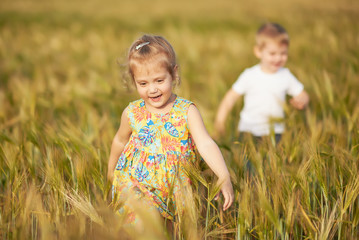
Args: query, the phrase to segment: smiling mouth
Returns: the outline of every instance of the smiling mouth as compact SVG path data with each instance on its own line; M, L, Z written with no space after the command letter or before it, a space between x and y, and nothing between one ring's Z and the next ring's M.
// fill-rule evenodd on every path
M163 94L159 95L155 97L150 97L151 100L157 102L155 101L159 101L161 96L163 96L161 95Z

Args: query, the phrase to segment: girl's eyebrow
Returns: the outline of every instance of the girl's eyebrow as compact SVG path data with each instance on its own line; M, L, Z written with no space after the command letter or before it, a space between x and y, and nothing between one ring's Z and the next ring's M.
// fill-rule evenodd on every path
M155 78L153 79L155 80L164 79L166 77L164 76L159 76Z
M163 79L166 78L166 74L158 74L158 75L150 79L139 79L135 80L136 82L139 81L147 81L145 82L150 81L154 80L155 81L159 79Z

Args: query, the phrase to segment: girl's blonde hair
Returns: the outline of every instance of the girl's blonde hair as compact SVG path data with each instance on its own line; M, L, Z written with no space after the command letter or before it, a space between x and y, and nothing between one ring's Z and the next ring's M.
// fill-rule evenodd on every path
M275 41L276 43L285 45L289 46L289 36L285 28L280 25L276 23L265 23L257 30L256 39L256 44L259 49L263 49L268 40Z
M178 68L176 57L176 53L171 45L166 39L161 36L157 36L145 34L137 40L133 42L129 49L127 61L128 61L128 71L131 78L134 82L134 70L135 66L139 63L140 64L146 61L149 61L156 56L162 54L164 57L162 63L171 75L174 81L174 85L179 85L180 81L179 75L177 73L176 68Z

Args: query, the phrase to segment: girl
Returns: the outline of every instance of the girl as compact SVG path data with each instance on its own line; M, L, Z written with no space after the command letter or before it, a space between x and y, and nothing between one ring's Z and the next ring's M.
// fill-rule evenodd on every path
M172 92L174 85L179 82L178 67L175 53L171 45L162 37L158 36L144 35L133 43L128 54L128 66L130 75L141 99L130 103L122 114L120 126L113 140L108 166L108 179L113 182L113 191L124 203L124 208L129 207L128 196L135 196L145 200L153 207L159 210L162 216L168 219L172 219L176 213L176 195L180 194L183 187L189 186L189 179L185 172L186 165L195 162L197 149L204 160L217 176L224 199L223 210L227 210L233 202L233 190L229 173L221 153L218 147L207 132L198 109L193 103L177 96Z

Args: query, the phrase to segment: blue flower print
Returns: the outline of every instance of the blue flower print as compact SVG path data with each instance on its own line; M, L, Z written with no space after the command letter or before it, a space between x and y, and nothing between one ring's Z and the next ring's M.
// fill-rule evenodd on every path
M148 162L153 164L155 160L155 157L151 155L149 156L148 157L148 161L147 159Z
M146 166L151 168L154 164L155 162L155 156L149 155L146 162Z
M185 140L181 140L181 152L183 153L187 151L188 147L188 140L187 139Z
M179 137L179 134L175 127L174 127L172 123L168 122L166 122L164 126L166 130L171 136L175 137Z
M184 140L181 140L181 147L187 147L188 145L188 139Z
M125 156L123 155L121 155L118 161L116 168L116 170L122 170L125 166L127 162L127 160Z
M139 132L138 134L139 138L143 144L144 146L148 146L153 143L154 139L154 132L151 130L150 130L149 126L144 126Z
M147 178L147 177L149 174L148 170L146 169L142 163L139 163L136 168L135 173L136 176L138 181L140 182Z
M157 154L156 159L155 161L159 164L162 164L165 160L165 155L163 154Z

